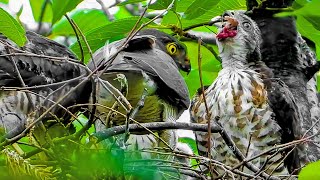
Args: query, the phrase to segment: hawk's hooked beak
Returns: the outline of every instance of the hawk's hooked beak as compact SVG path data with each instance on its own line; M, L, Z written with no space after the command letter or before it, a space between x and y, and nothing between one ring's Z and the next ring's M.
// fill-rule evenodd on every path
M183 65L182 70L186 72L188 76L189 72L190 74L191 69L191 65L190 60L188 56L186 56L185 59L185 63Z

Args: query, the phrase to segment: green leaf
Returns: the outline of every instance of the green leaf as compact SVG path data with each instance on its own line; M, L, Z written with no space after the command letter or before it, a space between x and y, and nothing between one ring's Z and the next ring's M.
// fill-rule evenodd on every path
M200 86L200 81L198 63L198 44L194 42L184 42L186 45L188 49L188 55L190 59L192 67L192 69L188 75L185 73L181 73L183 76L185 80L188 87L190 96L192 97ZM211 85L211 84L217 76L221 68L220 62L214 58L214 57L211 52L206 49L205 47L201 47L202 63L201 68L202 66L202 72L203 84L206 85ZM217 52L216 46L215 45L214 48Z
M180 137L179 140L179 142L185 143L186 144L192 149L193 153L198 154L196 142L194 139L187 137Z
M320 32L314 28L314 26L306 19L302 16L298 16L297 19L296 23L298 31L305 37L313 41L316 45L317 57L320 58Z
M11 15L1 8L0 9L0 25L1 23L0 29L0 33L2 33L7 37L17 44L19 46L23 46L26 42L27 41L24 28L14 19Z
M316 29L320 30L320 13L319 9L320 5L320 1L319 0L309 1L308 2L304 1L300 0L302 1L298 1L303 5L305 6L301 7L297 7L299 8L292 12L285 12L279 13L275 15L276 17L291 16L295 15L298 16L302 16L310 22Z
M206 12L202 15L196 18L189 20L191 19L182 18L181 20L183 28L184 27L188 27L188 26L200 23L208 22L209 21L214 17L222 14L225 10L232 9L236 10L241 9L246 9L246 1L244 0L224 0L222 1L221 1L215 6L211 9ZM177 9L179 9L178 6Z
M299 174L298 179L301 180L319 179L320 179L320 175L319 171L320 167L320 161L316 161L318 162L314 162L309 164L305 167L303 168Z
M92 30L86 33L85 34L88 43L93 53L95 51L104 45L109 39L111 43L113 41L111 40L116 40L124 37L126 33L130 32L132 28L136 23L139 18L140 17L131 17L133 18L120 19L108 24ZM78 43L76 42L69 47L80 57L81 53ZM88 50L83 41L81 41L86 59L90 58L89 57ZM149 19L143 18L139 24L146 23Z
M40 17L42 12L43 6L46 0L30 0L29 2L32 10L33 16L35 20L35 21L39 22L40 21ZM43 12L42 22L51 22L52 18L52 6L50 2L49 1L46 5L45 12Z
M52 24L54 24L56 22L64 15L68 12L74 9L79 3L83 1L84 0L52 0L52 9L53 13Z
M84 9L86 10L77 10L72 12L69 16L70 18L74 20L74 21L83 33L85 33L91 30L105 25L111 22L106 18L106 17L104 13L100 10L94 9L87 10L89 9ZM52 35L66 35L66 36L75 34L68 20L64 17L54 25L52 29Z
M191 4L195 1L193 0L176 0L176 11L179 12L185 12L189 6Z
M0 2L4 4L8 4L9 2L9 0L0 0Z
M320 31L320 16L315 16L312 15L308 16L304 16L313 26L315 28L319 31Z
M131 13L124 7L122 6L120 7L119 8L119 9L114 16L115 16L116 19L121 19L125 18L132 17Z
M137 3L147 1L145 0L128 0L123 2L122 2L117 5L118 6L124 6L124 5Z
M187 9L185 13L186 17L186 19L193 19L198 17L202 15L219 3L220 0L195 0Z
M304 5L308 3L308 0L295 0L292 5L292 8L295 9L299 9L303 7Z
M159 10L166 9L172 2L172 0L157 0L155 3L150 5L149 8L150 9Z
M182 26L181 25L179 20L180 18L179 14L177 14L173 11L172 10L168 11L168 13L162 18L161 25L167 26L170 25L176 25L178 27Z
M198 152L196 142L194 139L187 137L180 137L178 140L179 142L187 144L192 150L192 152L196 155L198 155ZM192 165L196 165L198 164L196 160L194 159L192 159L191 162Z

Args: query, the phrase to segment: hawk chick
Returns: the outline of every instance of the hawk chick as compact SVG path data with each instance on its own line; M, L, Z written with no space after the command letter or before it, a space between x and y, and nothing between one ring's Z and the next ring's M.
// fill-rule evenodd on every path
M253 20L240 11L224 13L223 21L216 38L217 43L222 61L222 69L213 83L206 89L204 93L209 112L206 112L203 94L200 93L192 100L190 111L192 121L205 124L209 121L214 124L221 126L234 142L237 147L245 157L250 158L281 143L290 141L298 137L294 136L292 127L299 117L299 112L292 95L284 83L276 79L272 79L272 73L261 61L260 47L261 39L260 30ZM236 164L240 163L233 151L233 147L228 147L220 134L211 134L210 145L211 158L231 167ZM282 160L282 155L278 153L272 156L263 155L251 161L254 165L268 173L272 173L284 175L288 174L288 170ZM208 138L208 133L200 132L195 132L196 136L199 154L205 156L209 145ZM223 173L223 168L218 166L214 168L217 175ZM244 168L243 171L253 174L249 169Z

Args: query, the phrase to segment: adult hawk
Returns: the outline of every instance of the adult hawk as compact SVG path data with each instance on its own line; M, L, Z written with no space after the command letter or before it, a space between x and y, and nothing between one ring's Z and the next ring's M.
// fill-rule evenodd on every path
M6 134L6 138L11 138L17 135L26 129L32 122L38 118L49 108L56 102L60 101L59 105L54 106L45 116L42 116L41 120L45 120L49 119L59 121L62 119L67 119L71 116L65 108L76 104L80 104L88 102L91 91L91 86L88 82L81 85L73 91L71 90L81 82L87 74L84 66L77 61L75 55L64 46L30 31L26 33L28 41L25 46L19 48L11 41L4 36L0 36L0 62L0 86L5 88L1 90L0 101L0 127L4 127ZM75 113L80 108L69 108L69 112ZM62 99L60 98L69 92L69 95Z
M233 141L244 157L248 158L253 157L279 144L291 141L300 137L299 130L300 126L299 122L300 114L292 95L288 88L283 82L278 79L274 79L272 73L261 60L260 47L261 39L260 30L253 20L240 11L226 12L222 18L223 22L216 37L217 43L222 61L222 69L213 83L205 90L204 94L200 91L192 101L190 110L192 122L207 124L209 120L213 124L221 126L224 131ZM210 150L211 158L220 162L229 167L235 166L241 162L236 156L234 152L234 147L228 147L220 133L215 133L209 134L202 132L195 132L196 136L199 154L205 156L209 146L208 137L211 137L210 142ZM251 163L258 168L270 174L283 175L289 174L289 168L294 164L299 165L303 159L290 162L289 158L283 162L282 154L271 152L260 156L252 160ZM215 164L213 167L216 176L221 175L226 172L222 164ZM252 175L254 173L247 168L240 168L238 169ZM296 150L289 156L294 156L298 150L303 150L303 146ZM204 102L205 97L209 113L206 110L206 106Z
M106 45L94 53L93 58L89 64L89 68L93 70L98 67L98 73L102 73L101 79L96 87L96 103L103 106L97 106L96 113L98 119L95 124L96 131L100 131L113 126L126 124L127 120L125 116L128 112L114 97L110 91L103 85L107 81L109 82L120 91L121 91L134 109L129 115L134 119L140 123L153 122L175 122L183 111L187 109L190 103L187 86L179 72L179 69L189 72L191 67L189 60L186 55L186 48L174 38L166 34L156 30L142 30L137 36L130 40L123 50L119 52L113 61L109 59L124 43L125 39ZM125 137L121 135L116 136L115 141L120 146L126 147L126 159L147 159L159 157L158 153L143 152L141 151L160 150L166 148L176 148L177 142L177 135L175 130L166 130L155 132L158 137L146 130L142 132L130 132L129 136ZM135 172L145 173L149 171L159 171L155 167L148 168L144 162L143 166L144 170L139 171L139 167L143 168L141 165L135 167ZM111 107L118 112L110 111L107 107ZM129 120L131 124L135 122Z

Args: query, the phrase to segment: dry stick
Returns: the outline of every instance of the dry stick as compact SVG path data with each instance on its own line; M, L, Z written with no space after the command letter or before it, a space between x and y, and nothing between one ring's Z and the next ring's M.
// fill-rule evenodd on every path
M25 84L23 79L18 68L14 59L12 58L14 57L9 56L8 57L13 64L15 70L17 74L19 80L22 86L22 87L26 87L26 84ZM29 93L25 93L29 102L29 104L31 107L31 111L36 111L35 106ZM45 127L44 127L43 123L39 123L39 126L40 130L44 131ZM5 46L6 49L8 53L11 53L11 50L9 46ZM37 136L34 134L35 138ZM38 140L36 138L34 139Z
M286 155L278 164L273 170L270 174L274 174L273 173L283 162L289 155L289 154L293 152L293 151L298 145L297 143ZM320 122L320 118L306 131L302 137L303 139L307 134L307 133L311 131L311 130L316 124Z
M206 124L191 123L171 122L154 122L152 123L151 123L129 124L129 128L131 132L137 132L141 131L146 130L146 128L149 130L156 130L156 131L168 129L181 129L197 131L207 132L208 128ZM94 133L93 136L97 137L99 142L113 136L124 133L126 128L125 129L126 125L120 125L122 126L117 126L109 128L99 132ZM216 126L211 126L211 131L215 133L220 132L221 130L222 129Z
M201 45L208 49L214 56L219 62L223 62L222 61L217 52L215 52L215 51L212 47L205 43L206 42L201 41ZM193 35L189 33L186 32L184 33L183 34L184 37L196 40L200 39L194 35Z
M201 54L201 39L198 39L198 62L199 76L202 93L202 96L203 98L206 111L207 114L205 118L206 118L208 122L207 121L208 131L208 144L207 153L209 158L211 158L211 112L209 110L206 99L204 86L203 83L202 75L201 60L202 59ZM211 177L213 177L213 175L212 166L210 162L209 165L209 169Z
M22 86L22 87L26 87L26 84L25 84L23 79L18 68L14 59L10 56L8 56L8 57L12 63L14 67L14 69L16 72L19 80ZM31 109L34 110L35 110L35 105L34 105L30 96L27 92L26 94L27 98L31 106ZM10 51L9 46L5 46L7 52L10 53L11 53L11 49Z
M14 52L7 54L1 54L0 57L15 56L20 56L18 55L25 56L31 56L43 58L49 58L46 60L51 61L60 60L57 62L67 62L73 64L80 65L84 66L76 59L73 59L69 57L60 57L44 55L41 55L26 51L19 49L13 46L2 40L0 40L0 43L4 45L9 47L14 50Z
M40 32L42 26L42 22L45 12L47 5L49 1L50 0L45 0L42 5L41 10L40 16L39 19L39 23L37 31L37 33L41 33Z
M43 88L55 86L59 86L63 85L67 83L70 83L77 80L81 79L85 77L85 75L80 75L82 76L77 77L67 80L55 83L52 83L44 85L38 85L26 87L0 87L0 90L7 91L18 91L31 90L35 90Z
M82 84L86 83L93 74L92 72L91 74L84 79L84 80L74 87L68 92L63 96L49 108L41 115L35 120L23 131L19 134L14 137L9 139L5 139L5 141L0 144L0 150L4 149L4 145L5 146L17 141L26 135L29 130L36 124L42 120L45 116L47 114L57 105L68 96L76 89L80 87Z
M219 132L223 139L226 143L228 146L228 147L232 148L233 151L236 157L241 161L240 166L243 165L247 166L246 167L254 172L258 172L259 170L259 168L258 168L246 159L242 153L237 147L233 140L232 139L222 127L217 123L220 127L222 131ZM279 178L271 176L266 173L265 174L264 172L260 174L265 178L268 178L270 176L270 179L274 180L276 179L278 180ZM221 178L220 176L215 179Z
M136 28L141 21L148 8L149 4L150 6L151 1L150 0L143 12L139 17L139 18L129 33L125 41L124 42L115 53L108 58L108 60L106 60L104 64L105 68L102 70L100 74L98 74L98 77L100 77L105 70L112 64L115 58L125 47L129 42L139 31L140 30L135 31Z
M83 125L79 120L77 116L75 115L70 111L68 109L72 107L70 107L66 108L60 104L56 105L59 106L61 108L73 118L83 126ZM30 91L29 92L29 93L34 94L37 96L41 97L41 98L45 99L47 98L43 96L34 92ZM52 102L50 103L54 103L56 102L50 99L48 99L46 100ZM89 132L88 135L90 135Z
M81 85L88 81L91 76L92 76L94 72L90 73L85 79L76 86L74 87L66 94L60 99L56 102L41 115L27 127L26 128L26 129L19 134L14 137L10 139L5 139L0 145L0 149L1 149L5 148L3 147L10 144L11 143L15 142L25 136L30 129L36 124L41 121L43 117L47 114L58 104L66 97L77 88ZM11 57L10 55L9 57Z
M222 168L235 174L238 174L246 177L253 178L254 178L254 176L249 174L247 174L236 169L231 168L231 167L224 164L220 162L206 157L194 155L187 154L179 151L173 151L172 153L168 153L160 151L142 150L145 152L153 153L163 155L172 155L173 152L175 156L180 157L186 158L199 160L206 161L212 163L217 166L221 167ZM202 132L206 132L208 131L204 131ZM196 122L195 124L197 124Z
M160 17L171 9L175 1L176 0L173 0L169 6L161 13L150 20L144 24L143 24L135 31L134 31L138 25L140 23L143 16L146 12L148 8L148 6L143 10L145 11L140 15L140 17L130 32L125 42L123 43L115 54L115 55L110 56L110 57L107 62L110 60L110 63L106 64L106 68L105 69L112 63L116 55L125 48L125 47L129 42L140 30L148 25ZM149 1L148 5L151 3L151 1Z
M108 85L109 87L112 86L108 81L103 80L100 78L98 78L98 80L105 89L112 95L114 99L116 99L118 103L122 106L122 107L127 113L131 108L132 110L132 107L128 100L125 97L119 90L119 93L124 97L120 99L106 86ZM124 107L126 106L121 102L121 100L125 102L128 107ZM95 104L94 102L93 104Z
M73 19L68 18L70 19L71 26L73 26L76 31L75 30L75 34L78 34L79 33L82 39L85 43L88 50L91 58L93 61L94 67L96 68L95 62L93 58L93 54L91 49L89 45L87 40L86 39L86 38L79 27L73 20ZM65 16L68 17L67 13Z
M264 151L259 154L254 156L247 159L244 160L246 161L243 161L233 167L233 169L235 169L243 165L244 163L249 162L263 155L273 151L276 150L280 151L279 152L284 150L290 147L305 141L314 137L316 135L312 135L312 136L307 137L303 139L292 141L291 142L279 145L276 146ZM219 176L219 177L216 178L218 179L222 177L223 176Z
M137 124L134 125L138 125L144 129L142 130L146 130L147 131L155 137L157 138L163 143L170 148L170 147L165 140L164 140L156 134L151 130L146 127L144 127L144 124L137 121L131 118L130 117L130 121L132 121ZM124 117L126 117L128 116L124 114L109 107L99 104L76 104L78 105L74 105L71 107L80 106L88 105L95 106L99 106L101 107L109 110L119 114ZM120 131L112 132L114 134L106 135L109 136L105 138L105 139L112 136L124 133L125 132L125 125L122 125L121 127L119 126L112 127L107 129L108 130L114 131L113 128L119 129L118 128L120 127ZM103 134L104 131L101 131L99 132ZM95 136L94 133L93 136ZM130 129L130 124L129 127ZM122 129L123 127L124 129ZM103 138L102 140L104 140Z
M81 62L84 63L84 54L83 49L79 36L75 27L73 23L67 14L63 15L66 17L69 22L69 24L70 24L72 28L75 33L77 40L77 41L79 45L81 56Z
M277 151L273 153L273 154L266 157L266 161L264 163L260 168L258 172L255 173L255 177L261 176L260 175L261 173L271 168L271 166L275 163L270 164L265 170L265 168L270 160L274 157L280 152ZM271 175L273 174L274 170L275 170L281 165L281 161L273 170L270 174Z
M80 29L75 22L71 19L70 20L71 24L74 28L76 30L75 33L76 34L79 32L84 42L85 42L91 57L92 61L94 65L95 71L96 71L103 66L98 67L96 66L92 53L91 49L84 35ZM104 83L102 84L107 90L108 91L112 94L114 94L108 89L110 88L117 93L126 104L130 110L132 107L130 103L128 101L122 94L122 93L108 82L104 82L110 87L107 87ZM93 95L92 95L94 103L95 103L96 99L96 87L94 83L93 85ZM91 113L91 118L92 117L93 117L92 115L95 114L95 106ZM105 69L96 77L98 78L102 75L105 70ZM117 56L116 55L121 51L117 51L119 52L115 53L113 59ZM119 103L123 105L117 98L115 98ZM128 108L126 108L123 106L125 110L126 109Z
M45 58L49 61L56 62L66 62L72 64L73 64L77 65L81 67L85 66L78 61L78 60L70 58L71 57L59 57L44 55L35 54L31 52L24 51L14 48L16 47L8 46L12 49L18 52L14 52L7 54L1 54L0 57L16 56L20 56L33 57ZM0 41L2 44L1 40Z

